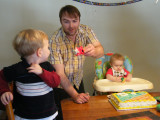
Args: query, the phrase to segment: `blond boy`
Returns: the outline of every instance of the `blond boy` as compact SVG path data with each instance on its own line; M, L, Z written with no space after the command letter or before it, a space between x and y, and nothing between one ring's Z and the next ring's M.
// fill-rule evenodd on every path
M20 31L15 38L13 42L13 46L21 58L21 61L15 64L8 67L4 67L0 72L0 92L1 100L4 105L8 104L12 99L14 101L13 102L15 110L14 112L16 120L27 120L31 119L38 120L54 120L57 115L58 114L56 106L54 102L54 96L53 88L58 86L60 83L60 77L53 71L55 70L52 65L48 62L47 62L50 52L48 48L48 36L43 32L39 30L29 29L21 31ZM13 95L8 87L7 83L13 81L14 85Z

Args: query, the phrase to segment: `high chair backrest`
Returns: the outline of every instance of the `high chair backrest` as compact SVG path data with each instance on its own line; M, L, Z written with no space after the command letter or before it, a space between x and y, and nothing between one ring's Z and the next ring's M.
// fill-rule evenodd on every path
M100 58L96 59L95 64L95 69L96 79L105 79L105 75L108 69L111 67L109 62L110 60L111 55L113 55L113 53L106 53L108 54L104 54L104 56ZM123 56L125 57L124 66L126 70L128 70L132 75L133 71L133 65L131 61L128 57L129 56Z

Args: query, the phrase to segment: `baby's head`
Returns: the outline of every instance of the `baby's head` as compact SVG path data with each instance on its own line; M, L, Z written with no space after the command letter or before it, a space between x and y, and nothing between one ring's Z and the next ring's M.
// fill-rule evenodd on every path
M110 64L114 70L119 71L121 71L123 68L123 64L125 59L124 56L118 53L116 53L112 55L110 59Z
M39 48L43 48L44 46L44 42L47 41L48 43L48 37L43 31L32 29L25 29L27 30L23 30L18 33L13 41L13 46L14 48L21 57L26 57L31 55L35 53Z

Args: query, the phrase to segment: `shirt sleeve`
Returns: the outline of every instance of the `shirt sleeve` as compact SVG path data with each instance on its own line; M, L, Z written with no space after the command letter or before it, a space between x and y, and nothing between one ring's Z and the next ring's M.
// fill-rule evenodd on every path
M7 92L11 92L9 88L8 84L5 79L3 72L3 70L1 70L0 73L0 97L3 93Z
M111 68L110 67L107 71L106 75L109 74L113 76L113 73Z
M49 86L53 88L57 87L60 83L60 77L57 73L53 71L51 72L44 69L43 68L43 73L38 76Z

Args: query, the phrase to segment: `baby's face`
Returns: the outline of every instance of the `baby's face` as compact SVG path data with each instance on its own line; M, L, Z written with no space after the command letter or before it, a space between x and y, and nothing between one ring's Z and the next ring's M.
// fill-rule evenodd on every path
M113 69L120 72L123 68L123 61L121 60L115 60L114 62L113 60L112 67Z

